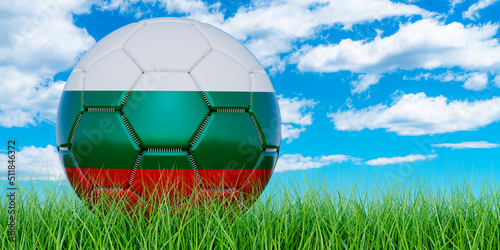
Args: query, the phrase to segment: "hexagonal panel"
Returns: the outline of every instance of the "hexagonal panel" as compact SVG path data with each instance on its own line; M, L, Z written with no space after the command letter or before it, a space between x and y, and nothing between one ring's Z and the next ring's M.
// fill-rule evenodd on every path
M278 152L274 151L266 151L263 152L259 161L256 168L245 184L241 187L240 192L242 193L245 204L250 205L256 201L267 185L271 177L278 158Z
M114 31L103 38L86 52L75 67L75 69L87 70L90 66L103 57L111 52L122 49L124 43L130 35L132 35L135 31L144 25L137 23L132 23L122 27Z
M56 124L56 136L57 144L62 147L70 147L70 139L72 131L76 123L77 117L84 111L83 106L82 94L81 87L79 91L77 87L83 85L84 72L73 72L68 79L66 84L65 89L62 93L61 98L59 103L57 119Z
M211 114L208 122L200 136L190 150L193 156L201 178L203 187L225 188L236 187L241 185L255 166L261 153L261 147L256 129L248 113L221 113L217 112Z
M77 127L74 138L71 150L80 168L87 179L91 184L103 187L124 187L128 186L128 182L137 157L141 150L136 144L127 129L122 120L119 112L85 112L82 117Z
M218 51L211 51L191 72L191 74L205 93L210 102L212 108L220 109L225 108L247 109L249 105L250 91L250 79L248 71L243 66L224 54Z
M124 48L130 55L141 67L145 71L151 71L163 69L175 69L185 71L189 71L194 64L205 54L211 49L209 45L200 33L193 28L191 24L176 22L149 22L132 36L129 41L125 44Z
M59 156L64 170L68 180L70 184L75 191L77 195L81 200L86 202L90 201L91 192L93 188L87 181L80 171L78 169L71 155L71 152L66 150L59 151Z
M123 100L126 94L142 74L142 72L131 59L127 56L125 52L120 50L112 53L96 63L91 68L87 70L84 85L84 103L85 107L120 107Z
M241 63L245 66L248 71L253 70L263 70L261 65L251 53L238 41L230 35L223 31L215 27L208 24L202 23L198 23L193 26L197 29L208 39L214 50L219 50L225 53L230 55L235 58Z
M251 73L253 85L255 85L255 91L252 91L252 100L250 108L250 112L255 119L260 131L263 135L263 143L265 148L270 147L279 148L281 141L281 118L278 100L270 82L266 74L258 73Z
M168 84L159 83L153 91L132 91L123 108L123 111L142 144L146 148L164 147L173 148L187 148L192 138L205 117L209 114L209 110L196 86L187 73L164 73L156 75L160 82L162 76L166 77ZM138 90L144 87L143 82L148 80L144 80L137 86ZM145 75L145 79L153 76ZM188 91L182 91L183 88Z
M159 204L164 201L171 205L176 204L191 195L194 190L199 186L195 172L190 163L187 152L158 152L144 151L138 168L135 173L130 188L148 201L154 204Z

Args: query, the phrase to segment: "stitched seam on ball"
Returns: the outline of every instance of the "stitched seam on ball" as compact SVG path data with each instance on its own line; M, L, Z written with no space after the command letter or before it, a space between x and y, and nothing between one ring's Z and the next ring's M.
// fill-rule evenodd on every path
M133 170L131 174L131 177L129 181L129 185L132 185L132 182L136 172L139 165L140 159L141 159L141 155L140 153L136 159Z
M203 186L203 184L197 168L194 158L190 153L189 156L188 156L190 160L192 167L195 172L196 175L199 182L199 184L202 188Z
M245 109L216 109L216 112L231 113L244 113L246 112Z
M203 188L204 190L213 191L236 191L239 189L237 188L232 187L230 188L224 188L210 187L206 187L208 188Z
M147 148L147 151L152 152L182 152L182 148Z
M77 129L82 116L84 115L82 114L81 113L77 119L72 135L70 143L71 143L72 146L74 139L76 132Z
M84 71L83 76L82 91L82 108L86 107L85 106L85 87L86 73L84 70L83 73Z
M262 154L261 154L258 159L253 169L247 178L243 183L241 187L243 187L249 180L253 174L256 170L259 164L262 157Z
M143 197L134 191L129 188L129 191L133 194L140 200L144 202L146 204L152 207L153 207L151 203L150 203Z
M200 190L195 190L197 191L192 193L192 194L178 202L179 203L174 204L171 208L171 210L174 210L185 204L195 197L200 193Z
M209 114L204 120L200 128L197 132L195 136L191 142L191 146L193 146L196 142L199 137L205 128L207 124L210 119L210 118Z
M195 77L191 74L189 74L199 90L201 95L202 95L203 100L204 100L206 105L210 108L210 103L203 90L199 84L196 78L197 77Z
M213 49L213 45L212 44L205 34L202 30L198 28L196 24L197 24L199 23L195 23L190 25L203 37L210 47L210 51L211 50Z
M121 46L121 47L125 52L125 49L124 49L126 45L129 41L139 30L145 26L145 25L146 24L142 23L139 22L137 23L141 25L137 27L136 30L132 31L124 41Z
M140 143L134 132L131 127L128 121L125 116L126 115L122 115L121 117L126 127L133 139L137 145L138 146L140 146Z
M106 57L111 54L118 51L123 50L121 48L115 49L110 50L101 56L97 58L99 59L93 61L85 68L85 72L89 70L96 64L101 61Z
M139 23L141 25L135 29L125 40L121 46L121 50L127 55L142 72L144 72L144 71L140 65L138 63L135 58L131 56L125 48L126 45L129 41L141 28L145 26L145 24Z
M125 105L125 104L129 97L132 91L135 87L139 80L144 74L144 72L143 72L137 77L136 78L130 89L128 90L126 95L121 103L121 106Z
M82 175L84 179L87 183L88 184L94 189L94 188L90 183L83 173L83 172L80 167L73 154L70 154L77 168L77 169L81 175Z
M207 52L202 55L201 58L200 58L196 61L192 67L191 66L188 72L190 74L193 69L212 51L212 49L211 47Z
M264 144L263 143L263 139L261 135L260 130L258 127L257 123L254 117L251 114L251 118L256 129L258 134L259 140L262 148Z
M184 73L189 73L189 71L183 69L171 68L154 68L152 69L146 69L142 72L147 73L163 72L167 72Z
M125 49L124 47L122 50L123 52L124 50L124 52L132 61L138 68L143 74L144 72L144 71L140 65L138 63Z
M231 55L227 52L223 51L219 49L213 49L213 51L217 51L223 54L228 57L235 62L241 66L246 70L248 74L251 73L251 70L249 70L249 67L245 66L245 64L233 56Z
M252 77L249 75L253 74L252 73L248 74L249 82L250 94L249 103L249 107L250 109L252 104L253 88L254 87L253 84Z
M115 110L115 108L88 108L88 110L86 111L93 112L114 112Z

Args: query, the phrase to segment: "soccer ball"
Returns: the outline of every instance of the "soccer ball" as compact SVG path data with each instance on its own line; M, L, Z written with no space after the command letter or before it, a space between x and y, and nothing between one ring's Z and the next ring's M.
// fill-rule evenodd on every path
M113 32L101 40L84 55L72 71L62 94L57 115L56 130L59 155L69 181L78 196L92 207L105 196L127 201L130 206L137 205L151 209L165 202L175 208L190 202L224 198L234 203L251 205L265 188L273 172L278 157L281 138L281 119L276 95L267 74L256 59L242 44L226 33L210 25L183 18L155 18L127 25Z

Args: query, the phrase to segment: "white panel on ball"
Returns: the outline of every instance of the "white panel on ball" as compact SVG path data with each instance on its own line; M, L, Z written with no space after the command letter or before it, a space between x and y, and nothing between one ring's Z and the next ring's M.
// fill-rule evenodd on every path
M83 88L85 73L80 70L74 70L69 77L64 87L64 91L79 91L83 90Z
M113 32L109 34L98 42L92 48L88 50L75 67L75 69L87 70L90 66L101 58L114 51L122 49L125 42L136 31L144 25L137 23L133 23L120 28Z
M188 73L180 72L148 72L143 74L137 83L132 90L135 91L200 91Z
M86 73L84 88L84 90L130 90L137 79L141 76L142 72L124 51L120 50L121 51L115 51L96 63Z
M129 39L124 48L128 53L139 65L145 71L176 70L188 72L193 65L205 54L211 50L210 46L199 32L193 28L191 24L187 24L179 22L153 22L145 25Z
M212 51L193 69L191 73L197 81L203 91L243 91L250 92L249 74L247 70L240 64L224 54L218 51Z
M203 23L199 23L193 26L204 34L206 38L210 41L213 49L222 51L228 54L236 59L246 67L248 71L255 70L263 70L260 64L250 52L240 43L234 38L230 35L223 31L213 26Z
M268 76L265 72L257 71L255 71L250 74L251 80L251 91L254 92L275 92L273 87Z

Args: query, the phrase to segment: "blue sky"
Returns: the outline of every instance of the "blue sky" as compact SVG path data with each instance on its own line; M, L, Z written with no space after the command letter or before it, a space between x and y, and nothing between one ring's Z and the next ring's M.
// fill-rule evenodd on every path
M233 0L212 1L178 0L121 0L99 1L67 0L24 0L0 2L0 126L0 160L6 165L5 151L8 139L16 139L20 151L18 165L21 173L36 171L40 176L54 178L62 174L55 147L55 119L58 100L67 77L78 60L94 43L121 26L147 18L165 16L189 17L219 27L244 43L266 69L279 97L283 123L283 139L277 172L296 173L312 167L326 178L335 179L341 174L351 178L358 176L371 180L378 174L394 178L408 175L425 176L441 179L449 175L466 175L493 176L499 179L500 109L500 0L403 1L375 0L344 1L340 0L247 1L243 3ZM5 175L6 167L1 167L0 174Z

